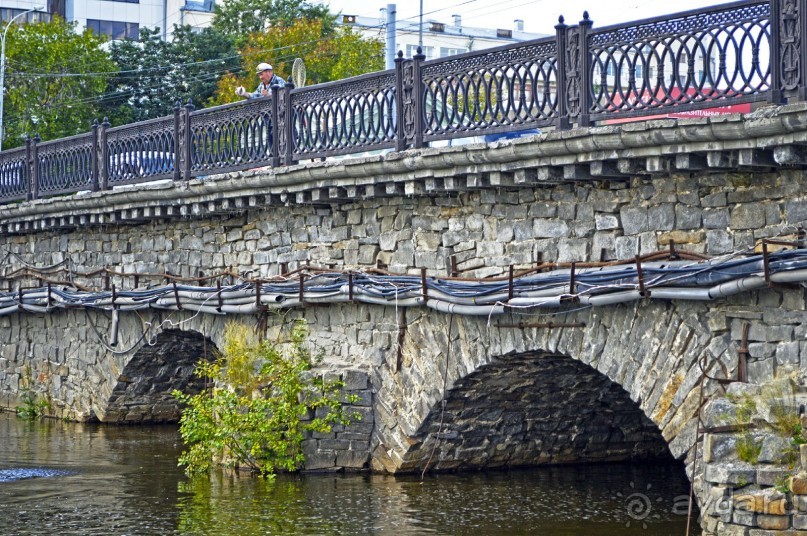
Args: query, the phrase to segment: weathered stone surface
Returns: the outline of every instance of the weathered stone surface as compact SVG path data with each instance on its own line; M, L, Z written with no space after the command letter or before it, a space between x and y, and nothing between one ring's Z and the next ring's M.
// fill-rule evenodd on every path
M756 478L756 470L747 464L723 464L709 463L706 467L705 477L707 481L719 484L728 484L742 486L754 483Z
M743 511L774 516L783 516L787 514L787 498L780 492L771 489L762 491L743 494L734 495L733 500L735 508Z
M764 530L781 531L790 528L790 517L785 515L758 515L756 520L759 527Z
M807 495L807 473L801 472L791 478L789 486L791 492L797 495Z

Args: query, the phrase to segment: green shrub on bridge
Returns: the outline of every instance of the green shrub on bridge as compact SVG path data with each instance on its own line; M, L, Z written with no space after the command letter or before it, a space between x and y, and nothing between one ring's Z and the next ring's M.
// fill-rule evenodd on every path
M214 362L201 361L196 370L197 376L204 379L209 386L194 396L174 390L173 396L185 405L180 422L180 432L186 447L178 460L189 475L209 472L216 465L249 470L263 476L270 476L279 471L295 471L304 463L302 444L306 432L330 432L333 424L350 424L339 400L342 382L336 381L326 382L322 377L308 373L313 363L312 355L305 344L308 332L304 322L297 322L291 328L288 341L282 343L260 340L244 325L231 323L226 326L224 349Z

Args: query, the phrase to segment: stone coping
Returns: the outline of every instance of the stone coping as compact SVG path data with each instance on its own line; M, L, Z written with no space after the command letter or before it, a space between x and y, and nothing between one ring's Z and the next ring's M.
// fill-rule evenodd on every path
M0 209L0 233L7 234L123 222L136 223L158 218L201 217L275 205L340 203L370 197L427 195L487 188L531 188L583 180L626 180L636 176L656 176L679 172L755 170L768 171L781 167L807 167L807 102L763 107L752 113L687 119L665 119L550 132L520 139L446 147L420 149L332 161L316 161L274 168L268 167L216 175L176 183L166 180L118 187L102 192L86 192L13 204Z

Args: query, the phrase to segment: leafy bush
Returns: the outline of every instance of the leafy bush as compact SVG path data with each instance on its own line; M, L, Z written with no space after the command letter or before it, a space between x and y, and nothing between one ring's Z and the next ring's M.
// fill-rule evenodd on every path
M187 448L181 455L179 461L188 474L206 473L216 464L238 468L246 468L262 476L269 476L278 471L292 471L300 468L304 461L302 443L306 431L330 432L333 423L348 424L349 420L338 399L343 383L336 381L327 383L320 377L307 373L312 365L311 355L306 346L307 328L303 322L293 324L287 344L281 344L257 339L246 326L234 323L226 325L224 350L214 362L200 362L196 371L197 376L206 379L209 386L199 394L190 395L174 390L174 397L185 405L180 422L180 432Z

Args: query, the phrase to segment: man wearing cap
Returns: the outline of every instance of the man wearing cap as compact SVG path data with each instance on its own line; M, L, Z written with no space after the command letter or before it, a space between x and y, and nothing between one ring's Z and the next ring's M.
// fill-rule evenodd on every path
M277 87L281 88L285 86L285 81L280 77L274 74L272 66L267 63L259 63L256 69L256 73L259 77L261 82L253 93L247 93L243 86L237 87L235 91L236 95L248 98L248 99L257 98L269 95L271 91L270 87Z

